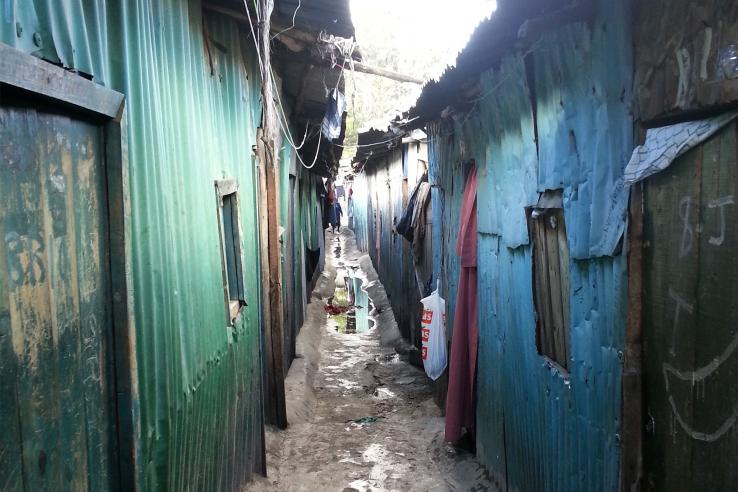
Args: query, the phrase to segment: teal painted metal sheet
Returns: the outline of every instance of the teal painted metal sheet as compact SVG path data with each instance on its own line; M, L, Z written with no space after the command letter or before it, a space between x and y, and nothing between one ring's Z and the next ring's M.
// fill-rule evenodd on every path
M250 155L261 113L258 68L246 34L235 21L216 15L203 16L199 1L133 1L109 3L102 0L1 2L0 41L69 68L92 76L95 81L126 94L132 235L132 274L137 343L140 430L139 485L148 490L172 489L235 488L262 467L260 375L260 287L255 175ZM238 180L247 307L233 327L227 327L214 181L225 177Z
M473 157L479 169L479 321L477 447L479 455L499 483L511 490L614 490L618 489L622 356L626 314L627 268L625 256L615 248L624 230L627 193L622 186L622 172L632 148L632 117L629 112L631 79L629 13L626 5L601 1L595 23L568 25L545 35L531 55L535 91L531 91L523 60L513 55L482 76L482 97L473 115L454 124L436 123L429 127L430 181L433 186L434 223L443 223L443 232L434 237L434 271L440 271L449 320L453 320L458 264L454 249L465 169L464 162ZM532 284L532 252L527 233L524 207L534 205L540 191L563 187L567 238L570 249L570 374L562 373L538 354ZM538 150L534 136L533 99L537 108Z
M355 234L357 246L360 251L368 252L368 199L369 195L367 179L365 173L361 173L356 175L352 184L353 196L353 210L354 218L352 231L353 230Z
M304 167L298 158L294 148L282 132L282 146L279 154L280 224L282 228L281 249L282 260L284 323L283 360L285 371L289 368L295 356L296 340L305 317L308 299L316 273L322 270L320 258L324 257L321 239L324 233L322 226L322 214L317 213L318 197L316 192L323 179ZM305 260L305 247L320 252L318 263L310 268ZM290 130L292 136L299 133L294 128Z

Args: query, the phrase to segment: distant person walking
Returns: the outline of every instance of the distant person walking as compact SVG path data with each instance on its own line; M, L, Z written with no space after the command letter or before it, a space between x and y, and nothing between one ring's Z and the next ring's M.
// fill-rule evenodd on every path
M329 222L331 226L333 234L336 230L336 227L339 233L340 233L342 210L341 206L337 199L334 198L333 202L329 206Z

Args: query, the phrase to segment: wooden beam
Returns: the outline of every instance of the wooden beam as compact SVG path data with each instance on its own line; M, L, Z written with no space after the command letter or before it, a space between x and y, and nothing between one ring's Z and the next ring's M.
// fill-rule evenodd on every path
M92 112L113 119L118 118L124 98L122 94L97 84L74 73L22 52L5 44L0 43L0 84L6 84L50 99L65 104Z
M332 65L331 60L323 59L318 56L304 52L300 54L296 53L288 48L289 51L283 50L279 53L278 57L287 61L302 63L309 63L318 66L338 70L342 69L351 70L351 60L345 58L340 64ZM373 67L361 62L353 60L353 69L357 72L370 74L387 78L401 82L420 84L425 83L422 79L379 67Z
M128 166L127 127L125 108L121 106L118 116L105 124L105 147L108 208L112 314L115 364L118 442L119 477L121 490L135 490L136 480L141 463L138 378L137 370L135 318L133 308L131 211Z
M421 85L425 82L422 79L390 70L378 67L373 67L358 61L353 61L353 69L358 72L370 74L382 77L401 82L419 84ZM344 68L351 68L351 61L347 59L343 63Z

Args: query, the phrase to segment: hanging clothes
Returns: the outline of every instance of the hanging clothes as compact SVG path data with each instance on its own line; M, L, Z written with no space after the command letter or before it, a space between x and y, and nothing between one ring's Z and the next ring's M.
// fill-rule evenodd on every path
M339 202L337 200L329 205L329 222L332 227L338 227L340 231L341 217L343 214L342 208Z
M321 126L323 135L330 141L339 138L343 132L343 116L346 111L347 104L344 94L335 87L330 93L328 100L326 104L325 113Z
M473 436L475 431L475 388L478 336L477 285L477 205L476 201L477 183L476 167L469 171L464 193L460 217L460 223L456 246L456 253L460 258L460 272L453 326L446 411L445 441L456 442L463 436L464 429Z
M399 222L396 224L395 228L396 232L412 243L414 237L413 230L413 219L417 201L425 184L429 191L429 187L427 184L428 178L426 173L415 185L410 195L407 206L403 212Z

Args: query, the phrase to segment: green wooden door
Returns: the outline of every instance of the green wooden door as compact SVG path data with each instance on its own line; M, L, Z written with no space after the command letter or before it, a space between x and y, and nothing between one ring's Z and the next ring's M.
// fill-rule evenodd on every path
M115 482L114 382L111 349L110 295L105 168L101 128L97 124L72 118L52 109L43 111L8 97L0 101L0 423L0 490L109 490Z
M738 467L735 462L738 449L738 302L738 158L736 152L737 126L733 123L674 163L665 171L647 180L645 187L644 246L644 355L645 485L647 490L719 490L738 491Z

